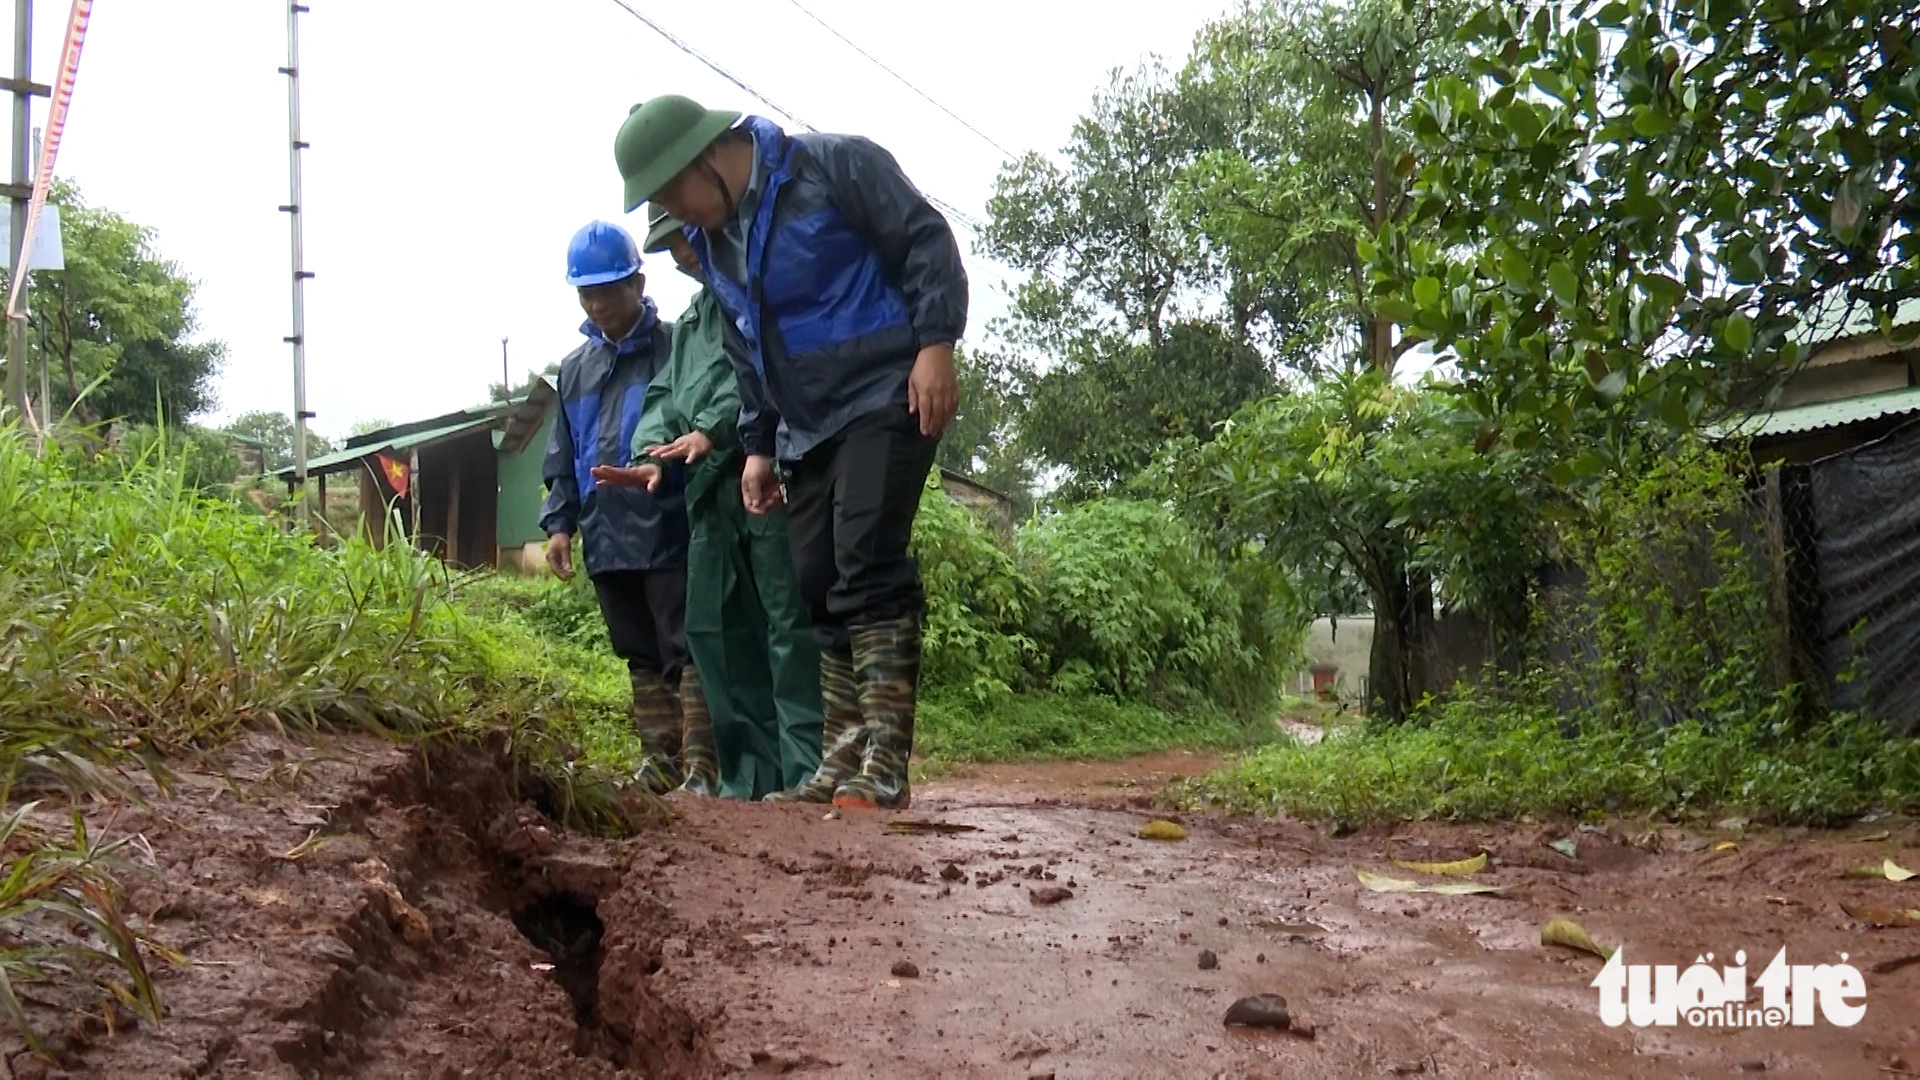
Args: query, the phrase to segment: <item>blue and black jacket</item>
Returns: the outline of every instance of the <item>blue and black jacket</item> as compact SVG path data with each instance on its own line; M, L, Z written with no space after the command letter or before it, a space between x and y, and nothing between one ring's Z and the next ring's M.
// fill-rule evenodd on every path
M657 495L640 488L600 487L589 472L596 465L627 466L648 384L666 364L670 354L670 328L659 320L653 301L648 298L637 327L616 345L588 323L581 327L588 340L562 361L557 383L560 407L543 461L543 476L550 492L542 508L541 527L547 534L564 531L580 535L586 572L591 576L611 572L680 569L686 565L689 528L684 502L684 467L670 466Z
M958 341L966 328L968 284L959 248L948 223L913 185L887 150L861 137L820 134L789 135L765 118L750 117L742 124L755 138L760 199L746 237L747 281L737 281L716 266L702 230L686 229L713 291L746 345L730 351L740 372L740 441L744 452L795 461L859 416L888 407L906 408L908 378L920 348Z

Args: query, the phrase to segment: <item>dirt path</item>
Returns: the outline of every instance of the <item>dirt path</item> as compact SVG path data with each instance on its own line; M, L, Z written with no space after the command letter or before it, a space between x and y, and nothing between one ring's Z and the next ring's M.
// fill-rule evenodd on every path
M1549 827L1402 827L1331 839L1305 824L1186 818L1187 840L1155 843L1135 837L1155 786L1206 767L1205 757L1177 754L1108 765L1012 766L973 770L922 785L912 814L825 816L820 808L684 803L675 826L620 844L558 836L483 763L440 764L430 781L412 757L351 741L331 748L295 783L236 802L206 779L187 784L182 803L130 821L155 849L152 877L134 895L151 927L203 965L161 973L173 1016L162 1030L108 1033L76 1022L67 1038L85 1076L655 1076L1217 1077L1427 1075L1896 1077L1920 1070L1920 964L1878 975L1872 965L1920 951L1920 929L1868 931L1837 905L1920 906L1920 884L1842 879L1844 869L1888 858L1920 865L1920 830L1905 821L1856 828L1850 836L1748 836L1720 851L1711 835L1574 833L1578 862L1545 846L1566 833ZM1866 973L1867 1011L1859 1026L1739 1030L1607 1027L1597 1018L1596 959L1539 946L1540 925L1563 913L1627 950L1631 963L1689 964L1701 953L1749 953L1750 984L1783 944L1794 964L1838 963L1841 951ZM1374 894L1356 884L1355 865L1397 875L1385 855L1434 860L1487 848L1496 864L1479 877L1507 887L1501 897ZM1238 996L1281 993L1315 1036L1226 1029L1221 1018ZM893 835L885 825L904 816L972 828L952 835ZM280 858L321 821L342 838L297 861ZM16 1077L60 1075L10 1051ZM1068 888L1071 898L1043 907L1032 900L1040 888Z

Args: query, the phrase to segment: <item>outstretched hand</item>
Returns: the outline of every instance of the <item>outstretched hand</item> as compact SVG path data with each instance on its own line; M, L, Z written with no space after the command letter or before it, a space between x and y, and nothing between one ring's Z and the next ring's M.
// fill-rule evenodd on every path
M711 439L703 432L695 430L667 444L647 447L644 452L649 458L666 461L682 461L690 465L713 451L714 445Z
M643 487L650 493L656 492L662 479L662 471L660 466L651 462L635 466L612 466L604 465L594 466L589 472L599 484L613 487Z

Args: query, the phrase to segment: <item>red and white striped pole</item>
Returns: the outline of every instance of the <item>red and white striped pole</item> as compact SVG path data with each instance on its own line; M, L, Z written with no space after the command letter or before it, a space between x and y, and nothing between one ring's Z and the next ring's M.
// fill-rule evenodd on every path
M35 171L30 202L18 250L18 263L13 269L7 312L11 319L25 319L23 307L27 277L35 236L47 198L74 86L93 0L73 0L64 40L59 68L54 86L43 140Z

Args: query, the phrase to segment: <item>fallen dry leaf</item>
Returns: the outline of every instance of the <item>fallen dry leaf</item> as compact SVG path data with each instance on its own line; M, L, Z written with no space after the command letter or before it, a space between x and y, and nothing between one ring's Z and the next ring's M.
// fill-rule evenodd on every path
M1737 845L1734 841L1728 840L1724 840L1717 843L1713 846L1713 850L1723 852L1737 849Z
M1843 903L1839 906L1849 917L1874 927L1891 928L1903 928L1920 926L1920 910L1912 909L1888 909L1868 907L1857 907Z
M1889 839L1891 835L1890 831L1886 830L1882 830L1871 834L1853 838L1852 837L1851 842L1862 843L1868 843L1884 841Z
M1542 928L1541 941L1544 946L1559 946L1589 953L1604 960L1610 959L1615 949L1598 944L1584 928L1572 920L1562 917L1553 918Z
M1876 880L1883 879L1895 882L1903 882L1916 876L1916 872L1905 869L1888 858L1879 866L1861 866L1852 868L1846 871L1844 876L1850 879L1867 879Z
M1187 833L1181 826L1172 822L1163 820L1148 821L1141 827L1138 834L1141 839L1168 841L1176 841L1186 839Z
M1423 862L1403 860L1389 856L1389 861L1395 866L1414 872L1434 875L1464 877L1482 871L1488 864L1488 855L1484 851L1470 858L1447 862Z
M1377 892L1412 893L1426 893L1442 895L1457 895L1490 894L1502 892L1505 887L1479 882L1459 882L1429 885L1375 874L1365 869L1356 867L1355 872L1358 879L1365 888Z

